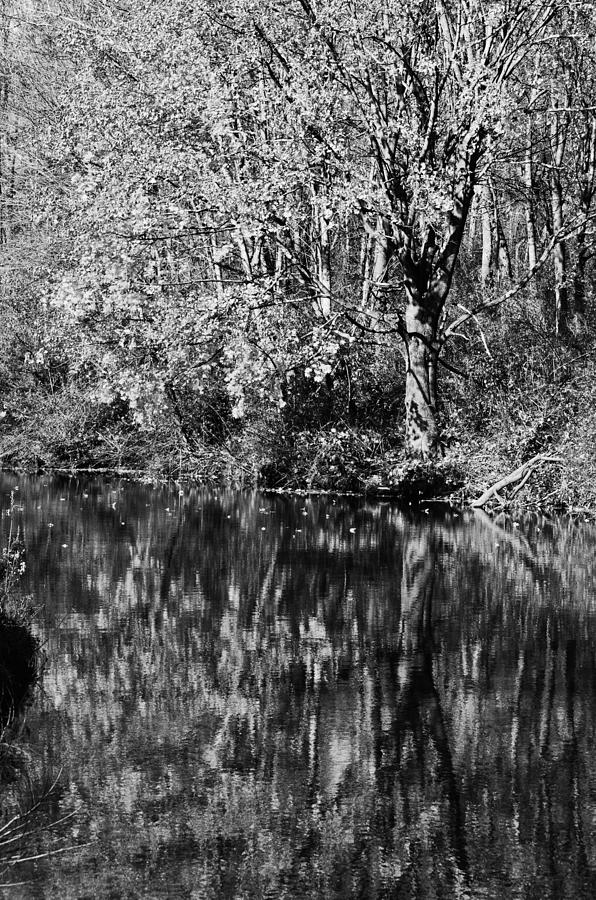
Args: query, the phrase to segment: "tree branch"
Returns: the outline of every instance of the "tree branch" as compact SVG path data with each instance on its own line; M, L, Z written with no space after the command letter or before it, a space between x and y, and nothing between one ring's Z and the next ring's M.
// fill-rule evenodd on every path
M446 328L443 334L443 341L452 336L462 325L482 312L495 308L510 300L523 290L536 274L547 262L556 244L574 234L582 228L589 222L596 220L596 211L585 217L578 223L570 227L563 227L554 234L536 263L518 283L499 297L492 300L482 302L457 318Z

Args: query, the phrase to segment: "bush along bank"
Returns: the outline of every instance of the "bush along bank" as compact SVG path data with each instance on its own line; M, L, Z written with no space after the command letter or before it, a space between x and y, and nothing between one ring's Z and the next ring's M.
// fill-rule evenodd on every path
M401 386L387 376L387 364L364 359L357 383L338 376L314 385L304 379L295 386L285 406L265 405L248 393L242 417L236 417L222 389L198 400L190 396L139 427L132 410L120 402L107 406L93 399L87 386L72 381L51 396L31 390L23 403L14 395L8 413L0 422L0 457L4 467L32 472L42 470L117 472L147 480L168 479L280 490L353 492L393 496L407 503L440 499L463 505L482 501L483 508L518 506L576 512L596 510L596 352L589 340L555 343L530 320L489 321L483 336L492 353L488 361L483 346L475 345L448 361L463 370L465 378L448 371L442 375L441 454L433 463L407 457L403 443Z

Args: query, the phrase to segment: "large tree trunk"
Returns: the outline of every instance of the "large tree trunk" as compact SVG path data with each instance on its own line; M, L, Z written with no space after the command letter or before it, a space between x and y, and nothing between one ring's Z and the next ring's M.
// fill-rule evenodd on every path
M439 430L437 412L436 374L438 351L437 341L438 321L438 308L437 299L430 293L420 298L415 291L409 295L405 314L406 332L403 351L406 363L406 449L412 455L426 459L435 457L439 449Z
M460 183L439 244L435 228L429 226L420 252L413 252L410 236L406 237L399 254L404 276L406 303L402 332L403 352L406 363L406 450L412 455L427 459L437 457L440 451L440 438L437 403L437 371L440 347L440 324L451 285L474 190L474 175L481 145L479 141L460 170Z

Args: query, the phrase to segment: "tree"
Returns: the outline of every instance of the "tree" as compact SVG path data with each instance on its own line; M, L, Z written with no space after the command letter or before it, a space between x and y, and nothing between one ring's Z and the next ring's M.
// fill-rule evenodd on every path
M536 41L543 39L557 4L494 2L481 7L471 2L394 3L381 0L361 6L296 0L288 26L280 21L272 4L258 10L250 1L243 5L243 29L253 25L268 56L268 78L301 110L304 141L315 145L333 161L335 192L341 191L348 207L357 208L361 227L369 232L378 250L376 271L384 280L373 285L378 298L382 294L395 321L406 365L406 444L412 455L434 456L439 448L437 373L442 347L446 308L474 192L496 152L507 118L512 77ZM327 116L321 120L308 108L316 86L319 105L323 96Z
M506 281L513 272L511 237L495 174L497 166L511 174L505 155L520 128L517 107L527 92L526 76L533 71L530 104L544 91L545 73L536 48L549 47L557 36L560 3L492 1L480 7L469 0L353 3L291 1L281 14L274 2L175 2L93 7L83 13L79 29L64 29L65 54L77 59L61 114L60 141L74 181L70 201L71 267L54 292L54 300L87 334L105 397L119 396L154 415L156 398L177 412L183 433L192 429L193 403L183 412L180 395L200 392L214 367L236 416L286 404L295 372L329 384L346 346L359 334L376 339L378 356L401 354L405 363L406 448L410 454L430 458L441 451L438 369L456 318L449 305L473 198L480 191L486 199L486 226L493 220L496 240L484 239L486 252L498 247L499 271ZM536 224L531 195L527 201L527 250L535 261ZM536 159L525 152L526 192L532 193ZM563 183L553 169L551 196L563 197Z

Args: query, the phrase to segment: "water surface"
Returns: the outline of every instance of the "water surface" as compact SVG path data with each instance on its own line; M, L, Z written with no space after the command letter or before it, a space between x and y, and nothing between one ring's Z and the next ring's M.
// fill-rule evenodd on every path
M48 655L44 678L19 739L33 792L52 788L19 855L40 857L4 871L3 882L28 881L8 893L17 898L349 898L586 898L596 896L596 531L564 519L491 520L482 513L402 509L383 503L141 486L124 481L2 477L3 535L10 529L10 492L14 491L13 529L19 522L28 548L26 587L41 604L36 627Z

